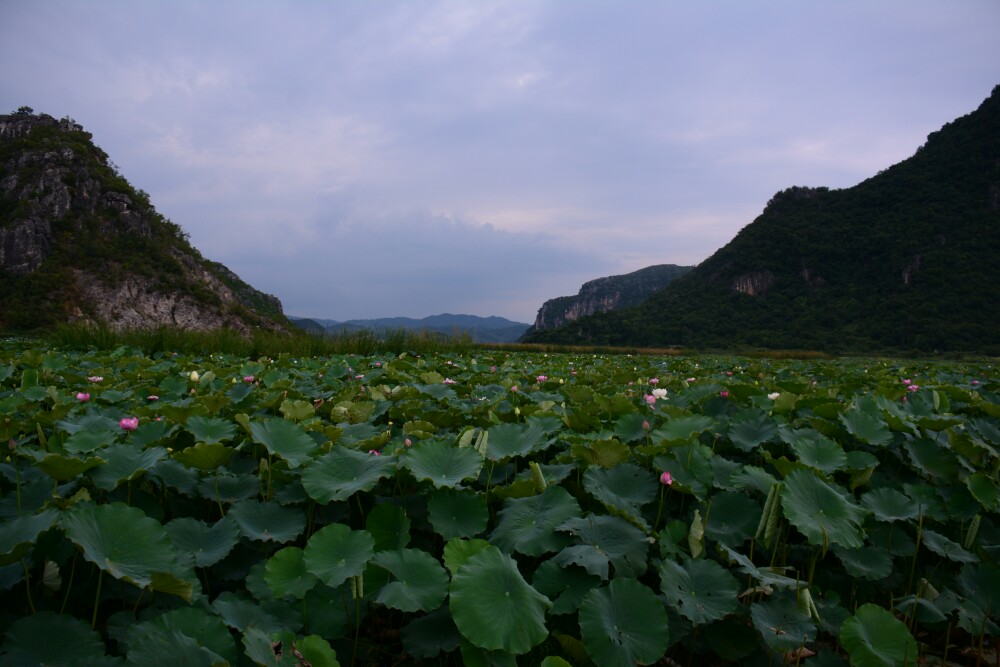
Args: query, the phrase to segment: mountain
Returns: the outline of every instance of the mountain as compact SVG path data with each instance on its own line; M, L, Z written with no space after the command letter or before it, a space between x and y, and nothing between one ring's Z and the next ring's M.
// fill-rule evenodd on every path
M437 333L449 336L455 334L467 334L476 342L513 342L519 339L529 327L529 324L516 322L497 316L484 317L447 313L418 319L403 317L360 319L342 321L314 318L289 318L298 326L315 333L315 327L319 326L329 333L336 333L366 329L377 331L383 331L404 329Z
M692 267L665 264L647 267L628 274L600 278L584 283L577 295L559 297L545 301L539 310L534 323L524 335L530 335L536 331L553 329L586 316L638 304L644 301L653 293L689 271Z
M92 143L92 135L69 117L59 120L23 107L10 115L0 115L0 329L22 330L43 328L70 321L103 322L115 328L167 325L190 329L232 328L244 332L254 329L287 330L289 326L278 300L251 287L223 265L206 259L189 243L186 232L157 212L146 193L131 186L100 148Z
M781 191L768 202L762 214L719 251L640 305L583 318L554 330L537 331L526 339L532 342L719 348L749 347L849 351L965 351L1000 355L1000 85L975 111L930 134L925 144L911 157L848 189L794 187Z

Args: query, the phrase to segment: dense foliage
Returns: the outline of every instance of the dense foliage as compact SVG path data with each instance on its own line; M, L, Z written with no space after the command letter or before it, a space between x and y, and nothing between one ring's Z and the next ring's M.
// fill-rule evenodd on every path
M646 345L730 349L740 346L856 351L1000 351L1000 217L1000 86L977 110L935 132L914 156L851 188L833 191L823 188L791 188L776 195L757 219L711 257L640 306L580 320L556 331L535 333L525 340L539 342ZM756 281L758 289L753 295L735 289L739 281Z
M161 665L166 654L177 664L374 664L566 665L703 664L911 665L929 655L977 660L1000 622L1000 380L993 365L855 360L784 361L723 357L645 357L491 352L259 357L139 352L135 349L67 351L7 340L0 348L0 438L8 444L0 472L0 663Z

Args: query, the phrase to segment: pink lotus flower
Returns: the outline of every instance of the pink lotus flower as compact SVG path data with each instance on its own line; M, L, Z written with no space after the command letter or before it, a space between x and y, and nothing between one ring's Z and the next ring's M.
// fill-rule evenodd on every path
M912 382L912 380L908 378L904 379L903 378L902 383L905 385L910 385Z
M496 372L496 366L490 366L490 372Z
M375 364L374 364L376 368L380 368L382 365L382 363L380 362L375 362Z
M127 417L121 419L119 423L121 429L127 431L133 431L137 429L139 424L139 419L136 417Z
M76 399L81 402L88 402L90 399L90 393L80 392L76 394Z
M518 391L518 387L515 385L513 386L512 386L510 390L515 393Z
M686 382L690 383L696 381L696 378L692 377L690 377L686 379Z
M920 386L915 384L911 384L907 386L907 390L911 392L915 392L915 391L919 390Z
M256 380L255 379L254 375L247 375L243 377L243 381L247 383L252 383Z
M976 386L980 384L980 381L978 380L972 380L971 383L974 386Z
M103 381L103 376L91 376L87 378L88 381L94 383L98 383Z
M662 485L667 486L672 486L673 480L670 471L664 471L660 476L659 480Z
M451 385L453 384L457 384L455 380L448 378L443 379L443 384Z
M147 395L147 400L151 402L154 402L159 400L159 396L155 395L149 395L148 397Z
M404 439L404 444L406 447L410 447L412 445L412 441L408 438Z
M377 450L371 449L368 453L375 456L381 456L381 452Z
M545 382L548 378L547 376L543 375L538 375L536 379L538 383L540 383Z
M655 396L651 395L645 395L644 393L643 398L647 403L647 404L651 406L655 404L656 400L657 400Z
M647 431L651 429L650 425L648 421L644 419L641 426L644 431Z
M654 378L649 379L649 384L654 385L658 384L659 383L659 379L654 377Z
M729 397L729 393L727 390L724 390L720 391L720 397L724 398L728 398Z

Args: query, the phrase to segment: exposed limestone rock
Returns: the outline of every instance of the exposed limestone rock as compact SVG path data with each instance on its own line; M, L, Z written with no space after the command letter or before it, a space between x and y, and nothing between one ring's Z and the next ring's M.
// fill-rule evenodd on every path
M733 281L731 286L734 291L751 296L757 296L765 294L770 287L774 284L774 274L768 270L760 270L736 277Z

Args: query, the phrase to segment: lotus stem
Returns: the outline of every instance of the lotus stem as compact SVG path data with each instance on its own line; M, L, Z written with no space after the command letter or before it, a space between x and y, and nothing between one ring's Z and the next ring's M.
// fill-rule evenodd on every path
M30 575L29 570L22 557L19 561L25 574L26 595L27 601L33 615L36 611L32 597Z
M103 571L98 568L98 581L93 610L92 615L92 621L91 625L92 629L96 629L96 622L101 592Z
M75 573L75 566L78 553L74 552L73 558L71 564L71 572L67 583L66 590L63 601L60 608L59 614L62 615L68 602L68 598L71 590Z
M919 513L917 536L914 551L909 578L906 591L907 596L912 590L912 584L915 573L916 563L922 539L922 529L923 517L922 508L920 508Z

